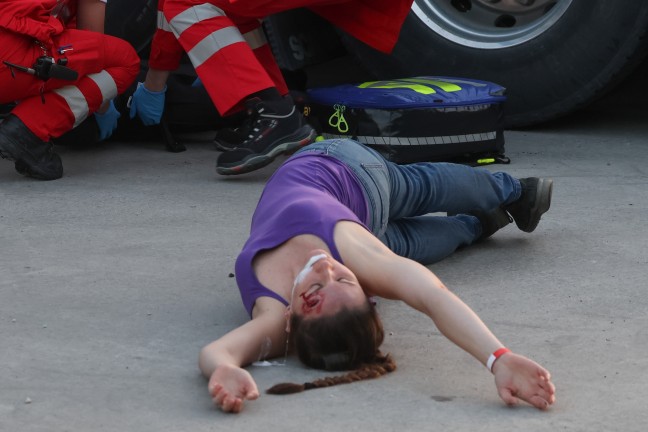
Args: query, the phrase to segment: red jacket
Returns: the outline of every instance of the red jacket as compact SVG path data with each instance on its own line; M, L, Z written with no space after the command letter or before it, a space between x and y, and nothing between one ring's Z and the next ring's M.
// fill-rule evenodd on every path
M68 6L74 9L75 1L67 1L63 4L56 0L0 0L0 29L34 38L50 48L53 44L51 37L62 33L65 27L63 23L59 18L52 16L52 12L57 5L62 6ZM74 10L69 12L74 15Z

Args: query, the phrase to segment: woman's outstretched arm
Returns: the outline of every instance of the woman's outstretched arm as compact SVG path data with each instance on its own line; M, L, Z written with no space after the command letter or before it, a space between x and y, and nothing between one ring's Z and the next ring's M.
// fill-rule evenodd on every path
M208 378L208 390L215 404L224 411L237 413L241 411L245 400L253 400L258 398L259 394L255 381L249 373L243 367L256 361L284 355L286 338L285 329L286 324L283 314L284 308L274 300L261 298L257 300L254 319L231 331L202 349L199 356L199 367L204 376Z
M450 291L445 286L429 269L411 260L396 255L371 234L357 225L355 227L345 224L343 230L349 230L349 235L339 236L336 227L336 243L346 264L356 275L363 286L372 287L369 294L391 299L400 300L430 317L443 335L487 366L490 355L504 346L493 334L482 321L466 304ZM555 388L551 382L549 372L533 361L517 354L509 352L501 356L492 367L499 395L508 404L515 404L519 398L540 409L547 409L555 400Z

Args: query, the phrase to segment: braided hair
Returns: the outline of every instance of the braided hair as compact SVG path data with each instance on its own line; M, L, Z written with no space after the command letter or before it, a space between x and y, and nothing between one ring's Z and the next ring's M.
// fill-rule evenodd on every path
M298 356L303 363L310 367L332 371L353 370L345 375L324 378L303 384L285 383L277 384L266 391L270 394L287 394L379 377L396 369L396 364L389 355L384 355L378 350L384 339L383 327L374 305L367 301L364 307L351 309L344 308L335 315L307 320L293 314L291 321L291 343L295 346Z
M283 383L277 384L267 390L267 394L275 394L279 395L296 393L312 389L332 386L340 384L345 384L363 380L377 378L395 370L396 364L389 354L384 356L378 351L375 356L374 363L368 363L363 365L359 368L343 375L328 377L323 378L301 384L293 383Z

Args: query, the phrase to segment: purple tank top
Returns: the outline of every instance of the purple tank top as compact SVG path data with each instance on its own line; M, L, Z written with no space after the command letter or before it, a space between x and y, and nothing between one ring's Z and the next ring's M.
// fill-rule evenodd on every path
M243 303L250 316L256 299L263 296L272 297L287 305L288 301L260 283L253 272L252 263L254 258L259 252L277 247L291 238L303 234L312 234L322 239L329 247L335 259L341 262L341 258L333 240L334 227L338 221L347 220L356 222L366 227L368 214L367 200L355 174L337 159L322 154L310 153L301 153L291 158L278 169L269 180L260 199L252 219L250 235L236 261L235 270L236 277Z

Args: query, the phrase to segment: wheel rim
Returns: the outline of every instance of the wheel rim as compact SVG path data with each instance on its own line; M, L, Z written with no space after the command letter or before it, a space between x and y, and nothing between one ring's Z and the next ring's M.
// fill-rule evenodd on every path
M445 38L463 46L482 49L499 49L519 45L544 33L556 23L569 7L573 0L416 0L412 9L419 19L433 31Z

